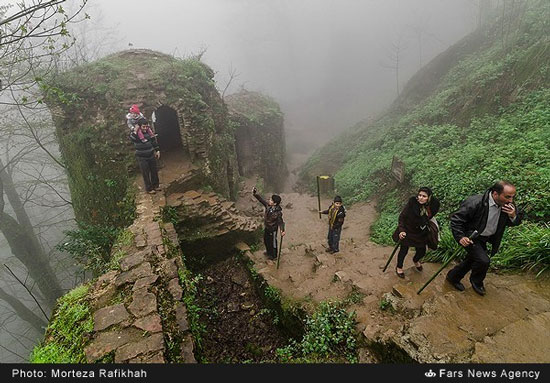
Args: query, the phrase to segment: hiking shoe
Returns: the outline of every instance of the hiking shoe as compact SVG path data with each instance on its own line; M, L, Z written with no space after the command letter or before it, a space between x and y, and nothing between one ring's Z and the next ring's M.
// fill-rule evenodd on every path
M460 291L464 291L465 289L464 285L459 281L457 282L450 280L447 276L446 279L456 290Z
M478 285L474 283L471 282L471 285L474 291L478 294L482 296L484 296L486 293L486 291L483 285Z
M149 194L155 194L156 193L155 190L151 190L146 192Z

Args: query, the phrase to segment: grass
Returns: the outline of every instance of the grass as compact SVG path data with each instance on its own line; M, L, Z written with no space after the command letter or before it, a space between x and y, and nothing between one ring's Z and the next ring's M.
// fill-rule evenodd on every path
M74 289L59 299L55 315L51 321L46 331L46 341L35 347L32 352L30 358L30 363L86 363L84 351L86 339L86 334L93 330L93 320L86 297L88 292L89 286L83 285Z

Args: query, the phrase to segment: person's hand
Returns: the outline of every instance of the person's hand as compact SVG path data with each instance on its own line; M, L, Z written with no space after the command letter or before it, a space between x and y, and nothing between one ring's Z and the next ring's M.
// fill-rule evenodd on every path
M281 237L284 237L286 233L285 231L281 231Z
M160 151L156 151L155 153L155 157L156 159L160 159Z
M502 211L507 214L510 218L510 219L514 220L516 216L516 210L513 204L509 203L502 206Z
M460 245L463 245L461 246L466 247L472 244L473 244L473 242L470 238L466 237L462 237L459 241Z
M399 239L402 240L406 237L406 232L400 232L399 235Z

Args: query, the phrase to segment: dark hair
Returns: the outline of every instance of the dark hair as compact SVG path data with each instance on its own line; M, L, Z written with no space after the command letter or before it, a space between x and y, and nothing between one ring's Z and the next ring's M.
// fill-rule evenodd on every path
M271 198L274 203L278 205L281 201L281 197L279 195L273 194Z
M333 201L336 202L342 202L342 198L341 197L337 195L338 196L335 196Z
M137 122L138 127L139 126L146 125L148 124L148 120L145 118L139 118Z
M500 180L493 184L489 190L492 192L494 191L500 194L503 192L505 186L507 186L516 187L508 181Z
M433 193L431 189L428 187L420 187L418 190L417 194L421 192L421 191L425 192L428 196L429 197L431 197Z

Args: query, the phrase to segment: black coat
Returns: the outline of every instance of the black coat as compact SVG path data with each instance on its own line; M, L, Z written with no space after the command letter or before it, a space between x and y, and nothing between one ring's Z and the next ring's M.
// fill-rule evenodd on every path
M462 202L459 209L451 215L450 225L454 237L457 242L464 237L469 237L476 229L480 235L486 227L489 208L489 189L484 194L472 195ZM488 242L492 244L491 256L498 251L506 226L518 226L521 222L521 213L516 209L516 220L512 222L507 214L501 211L498 222L496 232L489 238Z
M272 232L277 231L279 227L281 231L285 231L285 224L283 220L283 214L282 209L279 205L275 205L271 206L258 194L254 194L254 197L265 207L264 222L264 227L265 231Z
M405 238L402 242L402 245L412 247L421 247L427 245L429 231L428 226L428 221L438 213L440 205L439 200L433 196L432 197L427 207L428 215L420 215L420 205L415 196L410 198L408 202L400 213L398 221L398 226L394 232L392 237L395 242L399 242L399 233L404 232L407 234Z
M135 132L132 132L129 137L133 144L136 151L135 153L137 157L144 158L149 158L153 157L155 151L160 151L156 138L152 138L147 132L143 132L144 138L147 141L142 142Z

